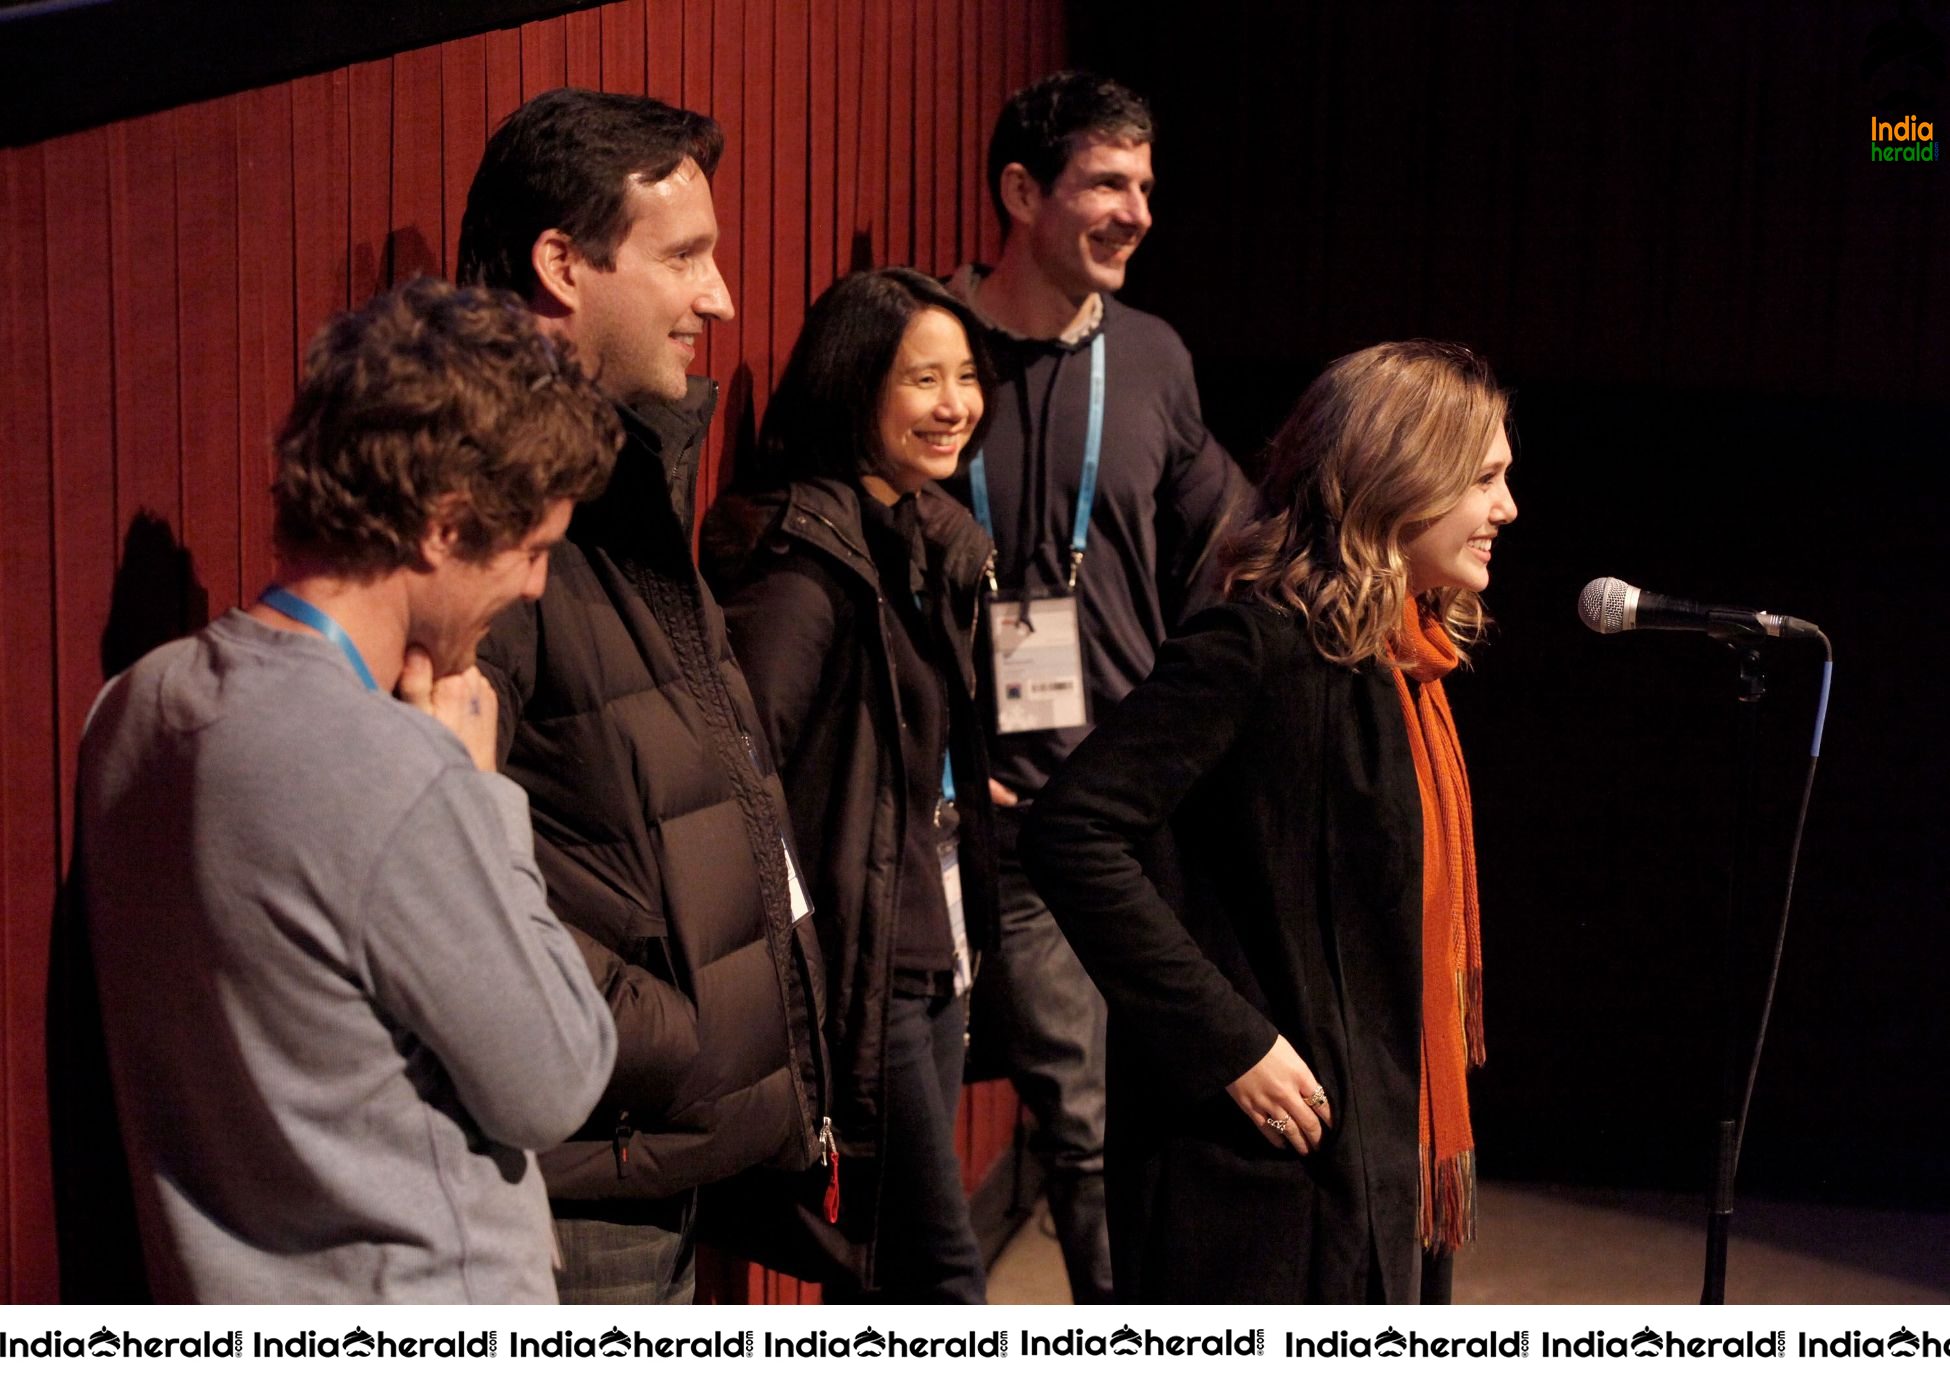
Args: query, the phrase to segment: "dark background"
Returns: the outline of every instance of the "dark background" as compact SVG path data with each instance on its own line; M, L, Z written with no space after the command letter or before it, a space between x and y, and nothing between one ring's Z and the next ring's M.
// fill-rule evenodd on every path
M1374 341L1420 335L1463 340L1484 351L1516 393L1518 522L1498 545L1494 639L1452 689L1474 781L1485 931L1489 1064L1475 1083L1480 1161L1490 1177L1699 1188L1719 1086L1722 1010L1747 1023L1777 913L1791 817L1809 747L1820 654L1805 645L1776 647L1757 727L1761 815L1747 852L1759 873L1736 925L1736 978L1720 979L1735 746L1734 656L1703 638L1642 634L1599 640L1574 615L1579 588L1603 574L1669 593L1789 612L1821 623L1837 644L1834 692L1773 1023L1741 1169L1743 1191L1889 1204L1945 1205L1949 952L1942 798L1950 767L1938 700L1950 367L1950 173L1940 164L1870 164L1864 126L1871 115L1947 121L1944 3L1211 5L1197 10L1075 0L1070 54L1146 93L1158 117L1156 222L1124 297L1173 321L1194 351L1209 422L1246 465L1324 362Z

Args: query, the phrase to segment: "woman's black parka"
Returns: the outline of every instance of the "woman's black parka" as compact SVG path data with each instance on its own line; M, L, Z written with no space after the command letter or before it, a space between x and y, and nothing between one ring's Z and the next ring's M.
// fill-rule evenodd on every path
M816 477L759 496L732 494L718 502L706 525L703 557L781 775L825 961L825 1028L834 1068L833 1120L841 1151L842 1237L818 1230L827 1260L798 1261L776 1247L765 1250L771 1262L868 1278L886 1120L881 1080L902 886L931 882L902 875L909 775L889 637L900 635L888 598L908 595L884 591L862 527L860 490L844 480ZM952 663L941 667L948 690L949 736L961 823L959 846L967 936L976 954L992 946L997 924L987 758L976 696L973 638L992 542L967 512L931 485L915 496L943 643L954 648Z

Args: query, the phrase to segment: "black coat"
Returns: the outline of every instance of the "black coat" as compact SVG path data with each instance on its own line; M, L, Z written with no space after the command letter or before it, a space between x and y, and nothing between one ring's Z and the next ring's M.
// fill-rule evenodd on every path
M705 526L704 563L721 598L729 633L779 765L814 904L814 920L826 961L825 1030L835 1069L833 1115L842 1155L842 1236L824 1242L825 1263L771 1256L798 1271L871 1278L870 1252L878 1221L879 1165L886 1142L882 1077L902 889L931 881L904 875L911 742L900 721L891 638L901 636L864 536L858 489L838 479L813 479L758 497L734 494L720 501ZM997 931L992 813L972 651L981 585L993 545L967 511L930 486L915 498L943 640L954 647L953 663L941 667L948 689L948 725L961 819L959 843L965 920L972 950L991 948Z
M1075 752L1034 806L1022 842L1028 872L1110 1005L1108 1185L1114 1276L1120 1300L1226 1302L1406 1302L1417 1246L1422 830L1418 787L1397 692L1386 668L1343 669L1319 658L1299 620L1261 605L1228 604L1202 613L1162 649L1155 670ZM1268 1052L1282 1033L1330 1092L1335 1123L1319 1149L1304 1157L1268 1143L1224 1089Z
M697 454L716 389L695 379L690 405L623 414L627 439L607 492L578 508L540 601L507 610L480 646L479 661L498 692L505 771L530 794L537 854L555 912L575 936L616 1019L620 1048L611 1084L586 1127L540 1160L558 1213L628 1217L608 1199L662 1198L766 1162L799 1169L817 1158L826 1069L817 1031L818 952L809 924L793 924L784 851L786 808L748 690L728 646L721 613L691 562L689 531Z

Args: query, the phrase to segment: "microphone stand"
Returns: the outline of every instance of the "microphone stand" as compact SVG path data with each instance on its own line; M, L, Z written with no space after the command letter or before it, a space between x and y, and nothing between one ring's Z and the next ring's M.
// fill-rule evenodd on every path
M1721 991L1735 993L1722 1005L1722 1097L1715 1124L1713 1166L1707 1204L1707 1245L1701 1303L1724 1304L1735 1178L1783 960L1799 857L1830 699L1834 656L1831 639L1817 626L1804 620L1737 608L1712 607L1653 596L1611 577L1589 582L1580 593L1579 616L1591 630L1604 634L1635 629L1704 631L1733 650L1737 657L1736 753L1727 895L1721 971ZM1738 1075L1741 1040L1740 1000L1736 992L1745 875L1753 823L1759 708L1767 690L1760 655L1767 642L1785 637L1819 639L1823 658L1812 738L1788 855L1786 882L1744 1080Z
M1758 645L1748 638L1716 633L1738 656L1735 725L1736 744L1728 885L1721 960L1721 991L1733 992L1744 888L1743 883L1752 820L1759 709L1767 689ZM1712 1175L1707 1202L1706 1252L1701 1304L1723 1305L1738 1153L1738 1127L1742 1099L1739 1000L1731 998L1723 1008L1722 1044L1722 1079L1719 1114L1714 1131Z

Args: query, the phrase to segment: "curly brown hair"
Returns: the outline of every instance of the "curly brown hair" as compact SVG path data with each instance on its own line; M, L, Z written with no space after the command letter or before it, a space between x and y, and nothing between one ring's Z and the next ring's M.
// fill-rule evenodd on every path
M1216 558L1228 597L1287 609L1305 618L1311 639L1323 657L1343 666L1387 655L1409 593L1405 547L1417 530L1461 502L1493 438L1508 423L1508 399L1486 361L1464 346L1422 339L1378 344L1336 360L1312 383L1268 447L1255 515L1225 541ZM1466 590L1440 589L1421 596L1466 659L1466 647L1482 635L1488 618L1476 593Z
M419 562L421 542L435 518L456 523L460 556L480 561L520 543L558 500L584 501L604 490L623 437L615 411L576 364L566 344L545 336L525 306L513 295L422 278L377 296L362 309L335 317L310 342L302 384L276 443L275 540L284 557L317 560L348 576L382 575Z

